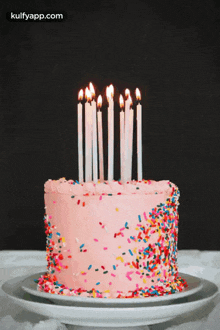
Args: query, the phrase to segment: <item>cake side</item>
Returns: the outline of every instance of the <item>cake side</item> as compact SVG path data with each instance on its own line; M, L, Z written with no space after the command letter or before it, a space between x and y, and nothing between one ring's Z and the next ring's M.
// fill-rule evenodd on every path
M87 183L82 185L76 184L70 180L61 179L56 181L49 180L45 184L45 202L46 214L45 221L47 240L47 259L48 263L47 272L38 282L38 288L47 292L60 294L115 298L126 297L144 297L152 295L160 295L181 291L186 284L178 275L177 254L179 189L168 181L133 181L123 186L115 180L110 186L107 182L99 184Z

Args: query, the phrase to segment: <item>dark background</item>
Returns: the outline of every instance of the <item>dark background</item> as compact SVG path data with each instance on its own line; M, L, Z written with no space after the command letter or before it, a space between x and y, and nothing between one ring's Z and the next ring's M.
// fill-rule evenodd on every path
M220 9L215 0L197 1L123 1L119 0L103 1L47 1L33 1L29 4L22 1L8 1L1 9L1 66L0 153L0 194L1 207L0 226L1 230L0 249L38 249L45 250L45 240L43 224L44 206L44 184L46 180L62 178L78 179L77 136L77 95L80 88L87 86L92 80L97 90L103 94L106 86L112 82L116 89L116 93L121 93L128 87L133 93L136 87L140 88L142 94L143 114L143 170L145 179L161 180L168 179L176 184L181 191L179 234L179 249L220 250L219 234L220 228L219 202L220 118L219 100L220 90L219 53ZM67 18L62 22L11 22L6 19L6 12L66 12ZM115 179L119 179L119 110L115 104ZM133 178L136 178L136 157L134 148ZM103 117L107 108L103 107Z

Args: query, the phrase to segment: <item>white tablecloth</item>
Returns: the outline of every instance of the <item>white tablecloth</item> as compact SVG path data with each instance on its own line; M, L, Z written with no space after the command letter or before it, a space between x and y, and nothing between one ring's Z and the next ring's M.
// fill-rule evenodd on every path
M1 289L1 285L6 281L17 276L23 276L35 273L41 271L40 267L43 272L46 268L45 251L0 251L0 330L49 330L63 330L69 328L55 320L49 320L36 314L27 311L10 301ZM220 251L209 251L187 250L179 251L178 259L179 271L200 277L216 283L220 291ZM207 306L207 310L204 315L204 310L190 313L173 321L169 321L161 324L146 326L146 329L155 330L173 329L178 330L220 330L220 293L211 304Z

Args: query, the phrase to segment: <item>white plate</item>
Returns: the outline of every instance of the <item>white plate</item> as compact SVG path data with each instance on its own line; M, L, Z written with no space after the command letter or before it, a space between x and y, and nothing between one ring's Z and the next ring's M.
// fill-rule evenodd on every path
M37 283L34 282L34 279L38 279L43 273L38 273L30 276L25 279L22 283L22 289L31 294L37 296L48 299L56 304L66 305L85 304L89 307L89 305L94 305L94 303L101 305L108 305L112 304L115 307L126 307L127 305L151 303L159 302L170 303L171 300L181 298L195 293L202 289L202 284L201 279L187 274L180 273L179 275L186 280L188 284L188 288L186 288L182 291L169 295L148 297L138 298L128 298L130 299L122 298L109 299L107 298L97 298L74 296L65 296L43 292L37 290Z
M139 326L158 323L167 321L185 313L190 312L205 305L213 299L218 294L218 287L214 284L206 280L202 280L202 290L190 296L174 300L171 305L162 305L141 307L137 304L134 308L130 306L117 308L99 307L95 304L91 307L65 306L48 303L46 299L30 295L21 288L24 277L19 277L9 280L3 284L2 289L13 302L30 311L51 318L58 319L61 323L72 324L81 326L110 327L126 327Z

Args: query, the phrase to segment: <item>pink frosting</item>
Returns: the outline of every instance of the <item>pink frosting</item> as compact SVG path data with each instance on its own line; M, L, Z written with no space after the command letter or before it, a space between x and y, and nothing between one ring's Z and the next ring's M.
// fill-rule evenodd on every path
M72 194L77 196L81 196L85 194L94 195L111 194L115 194L120 193L126 195L135 193L136 194L141 194L141 195L145 193L150 194L155 194L155 192L161 193L171 191L168 185L169 181L165 180L161 181L143 180L140 182L134 180L126 184L122 184L118 181L114 181L109 184L107 180L103 183L98 183L96 184L91 182L87 182L82 184L77 183L72 180L65 180L65 178L62 178L58 180L48 180L45 184L45 193L53 192L58 193Z

